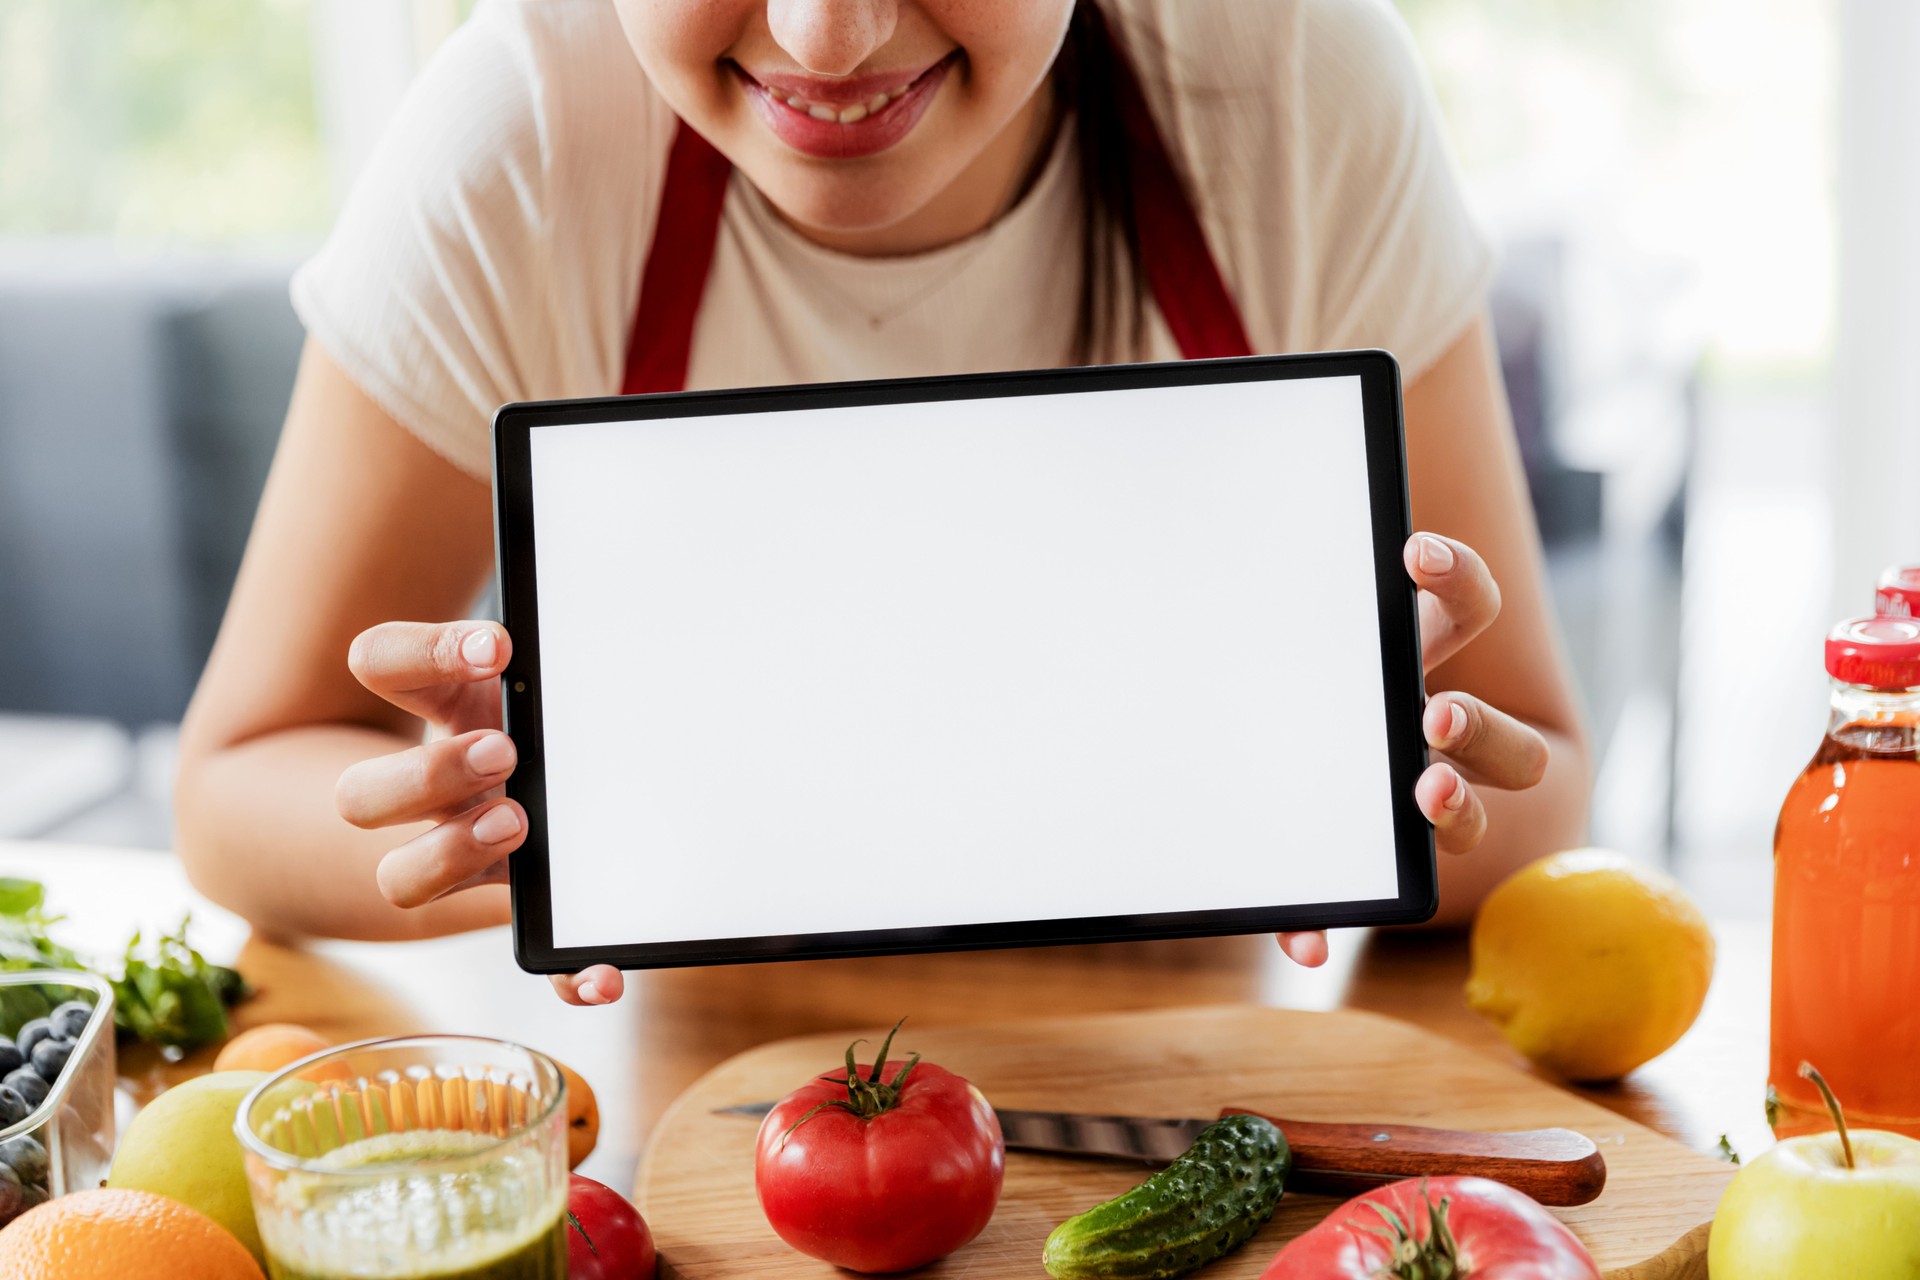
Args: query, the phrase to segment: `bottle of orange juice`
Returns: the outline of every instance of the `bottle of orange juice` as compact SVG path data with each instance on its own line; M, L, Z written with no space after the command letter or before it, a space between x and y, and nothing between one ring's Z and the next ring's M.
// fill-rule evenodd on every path
M1920 619L1884 615L1842 622L1826 639L1826 666L1831 679L1831 711L1825 739L1783 804L1776 830L1770 1084L1783 1105L1774 1126L1785 1133L1825 1113L1815 1086L1797 1074L1801 1061L1813 1061L1862 1127L1893 1128L1920 1135Z

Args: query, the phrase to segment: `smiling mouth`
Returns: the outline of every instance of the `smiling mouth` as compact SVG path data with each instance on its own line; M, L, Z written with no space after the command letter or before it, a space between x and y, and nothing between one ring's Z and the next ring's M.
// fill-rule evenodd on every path
M956 49L907 82L890 89L877 89L870 94L849 102L841 94L833 101L814 98L762 82L737 63L730 64L733 71L749 89L762 96L771 106L821 123L848 126L885 118L891 108L957 59L960 51Z

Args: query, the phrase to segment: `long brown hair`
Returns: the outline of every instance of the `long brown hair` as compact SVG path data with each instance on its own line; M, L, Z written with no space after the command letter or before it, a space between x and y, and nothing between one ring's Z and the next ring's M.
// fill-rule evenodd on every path
M1134 206L1128 143L1118 104L1114 38L1109 35L1108 20L1093 0L1078 0L1056 69L1061 98L1073 111L1082 200L1082 280L1074 348L1076 363L1085 364L1136 358L1144 333L1144 303L1138 226Z

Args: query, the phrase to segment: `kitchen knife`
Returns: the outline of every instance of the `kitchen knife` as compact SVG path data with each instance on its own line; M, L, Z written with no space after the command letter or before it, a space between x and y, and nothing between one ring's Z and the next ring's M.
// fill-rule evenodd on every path
M1501 1181L1548 1205L1569 1206L1592 1202L1605 1186L1606 1166L1597 1146L1584 1135L1562 1128L1509 1132L1475 1132L1393 1124L1330 1123L1287 1119L1230 1107L1220 1114L1260 1114L1280 1128L1292 1149L1294 1164L1287 1189L1345 1196L1407 1177L1473 1175ZM1167 1163L1184 1153L1212 1120L1119 1116L995 1109L1008 1148L1044 1154ZM716 1109L715 1113L763 1118L776 1104L763 1102Z

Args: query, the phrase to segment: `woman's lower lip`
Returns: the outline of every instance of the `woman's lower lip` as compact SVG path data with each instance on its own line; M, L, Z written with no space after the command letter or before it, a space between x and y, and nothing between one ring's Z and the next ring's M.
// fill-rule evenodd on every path
M952 66L952 55L922 73L903 95L878 112L850 124L818 119L775 97L771 91L742 74L742 83L750 102L773 133L788 146L807 155L821 158L848 159L875 154L897 144L917 125Z

